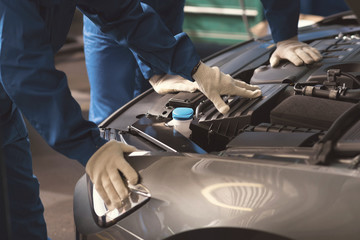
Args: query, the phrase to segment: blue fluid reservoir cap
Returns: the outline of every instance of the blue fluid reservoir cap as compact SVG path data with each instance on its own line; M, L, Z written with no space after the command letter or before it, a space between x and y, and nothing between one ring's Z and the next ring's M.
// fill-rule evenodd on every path
M192 108L180 107L179 108L175 108L172 113L173 119L178 120L185 120L192 119L193 117L194 112Z

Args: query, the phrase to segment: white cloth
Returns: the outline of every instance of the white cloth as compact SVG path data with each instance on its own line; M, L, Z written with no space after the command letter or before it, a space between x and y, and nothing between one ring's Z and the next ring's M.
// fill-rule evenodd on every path
M303 64L310 64L321 60L322 56L317 49L312 47L305 43L298 41L297 37L294 37L287 40L282 41L277 43L277 47L270 59L270 65L273 67L277 66L280 63L281 59L286 59L293 63L295 66L299 66Z
M152 86L157 93L161 94L165 94L175 92L185 91L188 92L194 92L198 90L198 86L196 82L193 82L186 79L182 77L177 75L172 75L167 74L163 75L155 75L149 79L149 81Z
M137 173L124 158L123 153L126 152L132 152L138 150L134 147L114 140L111 140L95 152L88 162L85 169L91 180L95 186L95 188L104 201L108 209L111 210L121 207L123 201L128 195L128 190L119 172L120 171L129 183L135 185L138 180L138 175Z
M239 80L233 79L230 75L222 73L218 67L210 67L204 64L205 63L201 63L198 69L193 75L194 80L198 83L199 89L207 98L213 102L218 111L224 114L229 111L229 107L222 99L220 95L234 95L241 96L247 98L255 98L261 96L261 91L258 86L250 85L244 82Z

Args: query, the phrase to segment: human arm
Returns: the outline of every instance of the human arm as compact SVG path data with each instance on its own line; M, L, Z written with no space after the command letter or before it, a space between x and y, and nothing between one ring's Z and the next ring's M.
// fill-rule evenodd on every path
M188 36L182 32L174 36L170 30L166 26L155 11L146 4L141 4L136 0L126 0L122 1L110 0L103 2L95 0L80 0L78 4L79 9L91 20L98 26L102 32L109 35L115 41L122 45L126 46L137 55L138 58L145 63L149 68L173 75L179 75L187 79L191 79L191 71L196 64L201 60L196 52L194 46Z
M52 38L52 34L46 18L40 14L39 6L31 1L5 0L0 2L0 8L2 19L1 23L0 62L1 67L0 80L6 92L22 113L51 147L70 158L78 160L84 166L93 153L97 151L106 141L100 137L98 129L96 125L83 119L79 105L72 96L68 87L66 75L55 68L54 59L54 51L55 45Z
M261 0L264 7L265 15L269 23L273 39L276 44L277 48L270 58L270 63L273 68L278 65L281 59L287 59L295 65L298 66L304 64L309 64L321 60L322 58L321 54L314 48L305 43L298 41L297 36L300 4L300 0Z
M233 86L237 90L240 86L235 85L238 81L225 74L215 71L208 67L202 69L201 73L193 75L193 68L201 61L192 43L185 33L180 33L174 36L162 23L156 13L150 8L143 5L139 8L135 1L122 1L122 4L111 5L118 9L118 14L114 14L103 16L100 11L105 11L106 4L100 3L96 1L90 1L82 2L81 0L79 5L83 12L98 25L102 31L111 35L115 40L122 44L127 43L131 50L135 52L141 60L158 69L169 74L177 75L190 80L194 80L200 85L203 92L215 105L218 109L225 113L226 109L220 102L220 94L233 94L248 97L247 91L256 91L253 96L254 97L261 94L257 87L250 86L255 89L245 91L234 91ZM183 83L191 89L193 84L189 81L185 80ZM172 80L161 82L167 86ZM176 91L183 90L183 87L170 90ZM109 22L102 21L105 19L113 19ZM123 7L127 7L127 11L123 11ZM206 76L206 79L200 76ZM218 108L221 104L222 108ZM226 82L226 87L223 86ZM158 91L163 93L167 92Z
M118 166L116 163L124 162L123 151L129 151L129 147L119 146L116 151L106 151L107 155L100 155L95 153L107 148L106 141L100 137L99 131L95 124L83 119L80 107L72 97L68 87L65 74L55 69L54 62L54 57L57 39L49 32L52 21L48 22L46 16L55 17L50 14L41 15L39 9L41 9L34 1L5 0L0 2L0 13L2 17L0 21L0 81L13 105L20 109L23 114L46 141L53 148L63 154L78 161L89 169L93 164L87 165L89 158L96 163L96 172L107 173L106 168L116 171L120 169L133 184L137 179L137 174L131 167L122 165ZM121 191L118 195L102 196L106 199L112 199L110 204L120 202L127 192L126 186L115 183ZM96 188L108 189L106 181L97 181L95 176ZM64 17L63 21L69 20ZM58 29L60 32L65 29Z

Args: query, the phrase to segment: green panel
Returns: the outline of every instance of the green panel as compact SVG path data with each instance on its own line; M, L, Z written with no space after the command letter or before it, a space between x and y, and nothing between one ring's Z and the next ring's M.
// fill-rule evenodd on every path
M193 41L202 42L211 42L223 44L232 44L241 42L249 39L245 24L243 22L242 16L237 16L222 14L207 14L185 13L185 18L183 28ZM239 0L187 0L185 5L189 6L212 7L221 8L228 8L241 9ZM260 0L246 0L245 5L246 9L257 10L259 15L255 16L249 16L247 17L250 27L251 27L263 20L263 10Z

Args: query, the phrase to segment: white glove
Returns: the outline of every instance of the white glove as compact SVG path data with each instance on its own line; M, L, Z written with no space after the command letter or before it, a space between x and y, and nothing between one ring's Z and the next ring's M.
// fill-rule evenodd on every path
M196 82L193 82L186 79L182 77L177 75L172 75L167 74L163 75L155 75L149 79L149 81L152 86L157 93L161 94L165 94L175 92L185 91L188 92L194 92L198 90L198 86Z
M223 114L229 111L229 107L222 99L220 95L234 95L241 96L247 98L255 98L261 96L261 91L258 86L250 85L242 81L233 79L230 75L222 73L218 67L210 67L201 62L197 70L193 75L194 80L198 83L200 91L210 100L211 100L219 112Z
M312 47L305 43L298 41L297 37L294 37L287 40L282 41L277 43L277 47L275 51L272 55L270 59L270 64L273 68L278 65L281 59L286 59L293 63L294 65L299 66L303 64L303 63L308 64L318 61L322 59L322 55L320 53L317 49Z
M123 181L119 173L119 170L132 185L136 184L138 180L138 174L123 157L123 152L132 152L138 150L134 147L114 140L111 140L104 145L93 154L86 165L86 172L95 186L95 188L104 201L108 209L111 210L121 207L123 201L128 195L128 190Z

